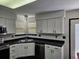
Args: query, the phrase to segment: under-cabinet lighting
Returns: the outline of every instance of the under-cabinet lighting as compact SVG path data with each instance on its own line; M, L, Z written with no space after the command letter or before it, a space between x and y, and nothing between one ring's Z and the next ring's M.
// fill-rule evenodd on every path
M0 0L0 5L14 9L25 5L33 2L37 0Z

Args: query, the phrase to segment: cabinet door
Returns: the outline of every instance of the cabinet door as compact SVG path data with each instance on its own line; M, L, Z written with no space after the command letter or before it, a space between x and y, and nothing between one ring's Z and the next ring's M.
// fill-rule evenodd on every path
M58 17L57 19L56 17L56 23L55 27L56 33L63 33L64 25L64 19L62 17Z
M33 43L24 43L22 44L17 44L17 58L20 57L34 56L35 54L35 44Z
M62 54L61 47L54 46L50 45L45 45L45 59L62 59Z
M55 25L55 19L48 19L48 33L54 33Z
M42 20L38 19L40 20L36 20L36 24L37 26L36 25L37 31L37 33L41 33L42 31Z
M6 19L4 18L0 18L0 26L6 26Z
M28 57L29 56L35 56L35 44L33 43L27 43L28 46L27 51L28 52L25 51Z
M19 57L21 52L22 52L21 49L20 48L20 44L16 44L16 58L18 58ZM23 54L24 53L22 53L22 54Z
M16 59L16 55L14 54L10 54L10 59Z
M54 59L62 59L62 57L61 54L62 56L61 49L60 48L55 48L54 53Z
M15 45L11 45L10 48L10 59L15 59L16 57L16 45L14 44Z
M62 58L61 54L62 56L61 49L60 47L52 46L52 59L62 59L61 56Z
M26 44L18 44L17 45L16 49L17 53L17 59L19 57L23 57L27 55L25 53L27 52L27 48L26 50L24 45ZM26 45L26 46L27 46L28 45Z
M15 22L16 24L15 20L9 19L4 20L6 21L7 32L10 33L15 33L16 29L16 25Z
M23 43L22 47L23 45L23 50L22 50L24 55L23 56L27 57L28 55L28 46L29 48L28 43Z
M54 50L54 46L51 45L51 58L54 59L55 55L54 56L55 51Z
M45 59L52 59L52 56L51 49L50 45L45 45Z
M42 33L47 33L48 31L48 20L44 19L42 21Z

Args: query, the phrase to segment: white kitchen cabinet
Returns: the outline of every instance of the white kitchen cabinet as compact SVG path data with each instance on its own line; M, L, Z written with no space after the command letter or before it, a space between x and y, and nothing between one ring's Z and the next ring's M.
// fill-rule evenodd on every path
M34 56L35 54L35 44L33 43L20 43L22 44L17 44L17 58L20 57Z
M16 29L16 23L15 25L16 21L11 19L6 19L5 22L6 20L5 24L6 22L5 26L7 27L7 32L10 33L15 33Z
M37 32L40 33L55 33L60 34L64 33L64 18L62 17L59 17L55 18L51 18L44 20L46 19L42 19L38 21L37 22Z
M4 18L0 18L0 26L6 26L6 19Z
M62 48L60 47L49 45L45 45L45 59L63 59L62 56L63 58L62 52Z
M59 17L55 18L55 20L56 22L54 23L56 23L55 26L56 33L64 33L64 18L62 17Z
M50 45L45 45L45 59L52 59L52 56L51 49Z
M26 56L24 46L24 44L16 44L16 49L17 53L15 54L17 54L16 58L21 57L22 57ZM27 46L27 45L26 44L26 46ZM27 52L27 51L26 50L26 52Z
M41 33L42 31L42 20L36 20L36 26L37 30L36 28L37 32L37 33Z
M46 19L40 19L36 21L37 27L37 33L46 33L48 30L48 26L47 28L48 24L48 20Z
M57 11L53 12L49 12L39 13L36 15L36 21L39 21L35 23L37 23L38 24L39 22L39 26L37 24L37 32L40 33L50 33L59 34L63 34L64 32L64 23L65 11ZM41 32L40 30L41 28ZM40 20L41 20L41 21L40 22ZM42 24L41 25L41 23L42 23Z
M42 22L42 33L44 33L48 32L48 20L47 19L43 19Z
M24 47L27 48L27 52L26 55L29 56L35 56L35 43L27 43L28 47Z
M61 47L57 47L55 46L51 48L54 49L53 52L52 56L53 54L53 59L62 59L63 55L62 57L62 53L61 49L62 51Z
M36 22L40 24L37 25L37 30L38 28L37 32L40 33L52 33L57 34L55 33L60 34L64 33L64 18L62 17L57 17L55 18L51 18L38 20L40 21Z
M15 44L10 46L10 59L15 59L21 57L34 56L35 56L35 43L22 43L20 44Z
M50 33L54 33L55 29L55 23L56 25L55 20L56 19L48 19L48 31L46 32Z
M11 45L10 48L10 59L15 59L16 57L16 45L14 44L15 45Z
M0 16L0 26L6 26L8 34L9 33L15 33L16 29L16 23L15 25L16 21L15 20L2 17L2 19Z
M48 19L48 33L54 33L57 34L55 33L60 34L64 33L64 18L62 17L58 17L54 18Z

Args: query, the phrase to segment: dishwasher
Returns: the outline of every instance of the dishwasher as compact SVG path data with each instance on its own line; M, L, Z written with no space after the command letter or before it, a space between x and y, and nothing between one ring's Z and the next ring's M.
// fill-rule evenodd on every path
M44 44L36 43L35 44L35 59L45 59L45 53L44 55L45 45Z

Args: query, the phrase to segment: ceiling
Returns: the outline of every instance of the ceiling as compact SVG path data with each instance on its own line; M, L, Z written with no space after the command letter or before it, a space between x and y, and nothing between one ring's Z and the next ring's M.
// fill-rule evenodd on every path
M37 0L15 0L17 1L13 0L0 0L0 5L13 9L20 7L25 5L36 1Z
M26 5L21 7L14 10L16 13L23 14L32 14L45 11L49 11L58 10L65 9L66 10L79 9L79 0L37 0L37 1Z

